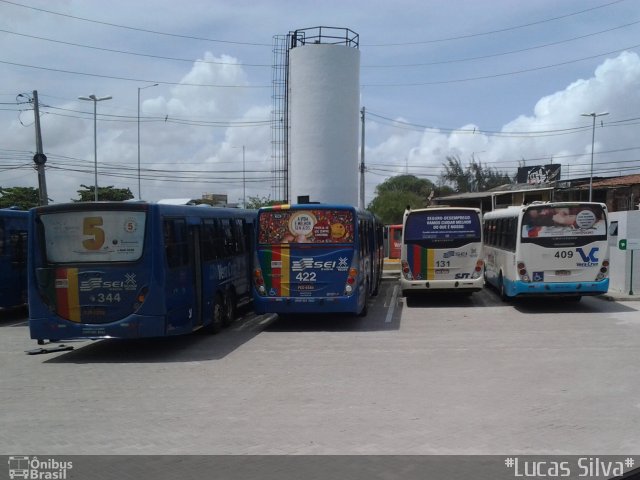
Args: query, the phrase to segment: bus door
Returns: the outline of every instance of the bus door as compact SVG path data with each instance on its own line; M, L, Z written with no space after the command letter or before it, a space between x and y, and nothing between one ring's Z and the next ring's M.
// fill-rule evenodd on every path
M167 317L166 324L166 335L176 335L190 332L194 325L201 324L201 297L198 293L202 290L202 279L200 262L196 258L196 249L200 250L198 236L194 225L188 225L185 218L164 217L163 222L163 230L165 246L165 260L167 268L165 278L165 293Z
M203 322L203 273L204 265L202 261L200 238L201 225L188 225L189 245L189 262L193 278L193 292L192 299L194 307L192 311L192 328L196 328L202 326Z

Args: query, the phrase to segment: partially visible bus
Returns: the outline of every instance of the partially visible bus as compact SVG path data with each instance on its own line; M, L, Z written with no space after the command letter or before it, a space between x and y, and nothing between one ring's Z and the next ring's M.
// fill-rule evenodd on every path
M384 258L383 235L383 225L370 213L350 206L318 204L296 204L261 208L258 213L257 228L256 267L254 274L254 306L256 313L307 313L348 312L364 316L367 312L367 302L370 296L377 294L381 280Z
M471 293L482 289L484 285L483 275L481 211L475 208L449 207L438 207L412 210L407 210L404 214L401 259L401 269L400 284L403 295L417 292L438 291L451 291Z
M400 259L401 254L402 238L402 223L397 225L391 225L387 226L388 255L388 259Z
M0 209L0 308L11 308L26 305L27 301L27 249L28 227L28 212L10 208Z
M535 202L531 205L511 207L486 213L484 217L485 253L485 274L487 282L496 288L504 299L529 295L553 295L566 296L578 301L584 295L597 295L607 293L609 284L608 269L607 211L605 204L577 202L547 203Z
M78 338L136 338L181 335L203 328L215 333L234 319L239 300L250 299L251 286L252 236L255 211L187 205L171 205L140 202L80 202L39 207L30 211L31 234L29 238L29 322L31 338L39 341Z

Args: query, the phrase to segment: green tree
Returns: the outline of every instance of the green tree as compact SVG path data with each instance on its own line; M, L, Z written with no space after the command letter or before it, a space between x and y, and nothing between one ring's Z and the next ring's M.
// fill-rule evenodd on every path
M16 187L4 188L0 187L0 208L6 208L15 206L25 210L39 205L39 189L32 187Z
M374 213L386 224L397 224L402 223L403 214L407 206L414 208L422 208L428 205L430 196L435 190L433 183L428 180L419 178L413 175L399 175L388 179L376 187L376 196L368 206L367 208Z
M460 193L476 191L481 192L506 184L513 183L513 179L506 173L482 164L482 162L476 162L473 158L467 167L463 167L460 157L455 156L446 156L447 163L443 164L444 172L440 175L444 181L452 185L455 192Z
M261 207L266 206L279 205L285 202L275 200L271 200L270 196L249 196L245 208L250 209L257 209Z
M98 197L99 201L123 201L135 198L129 188L124 189L120 188L115 188L111 185L106 187L98 187ZM88 186L81 184L80 186L85 190L76 190L80 197L79 199L71 200L75 202L85 202L94 201L95 197L95 190L94 186Z

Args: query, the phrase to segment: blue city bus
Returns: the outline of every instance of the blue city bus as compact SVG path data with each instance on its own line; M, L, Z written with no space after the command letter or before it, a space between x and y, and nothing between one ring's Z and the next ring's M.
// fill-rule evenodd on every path
M28 228L28 212L10 208L0 209L0 308L11 308L26 305L27 301L27 250Z
M39 342L76 338L126 338L159 337L186 334L203 328L215 334L234 319L239 301L251 299L251 269L254 222L257 212L239 209L138 202L80 202L33 208L30 212L30 223L33 233L29 237L29 322L31 337Z
M379 292L384 259L384 227L372 213L349 206L321 204L298 204L264 207L259 210L257 224L256 268L254 272L254 308L257 313L316 313L343 312L366 316L368 299Z

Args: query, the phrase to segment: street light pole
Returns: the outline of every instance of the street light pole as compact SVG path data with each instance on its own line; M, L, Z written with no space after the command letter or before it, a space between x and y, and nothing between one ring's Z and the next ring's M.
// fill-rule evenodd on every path
M246 208L246 178L245 157L245 145L242 145L242 147L238 146L232 146L232 148L242 148L242 154L243 174L243 208Z
M589 194L589 202L593 201L592 200L592 196L593 174L594 150L595 134L595 124L597 116L604 116L609 114L609 112L605 112L599 113L592 112L590 113L584 113L580 116L589 116L593 118L592 136L591 157L590 171Z
M79 100L93 101L94 105L94 198L97 203L98 200L98 187L97 164L97 102L112 99L112 96L97 97L93 93L87 97L83 96L78 97Z
M148 85L144 87L138 87L137 90L138 95L137 98L137 147L138 179L138 199L141 200L141 173L140 150L140 91L143 89L158 86L158 82L157 84Z

